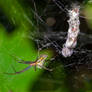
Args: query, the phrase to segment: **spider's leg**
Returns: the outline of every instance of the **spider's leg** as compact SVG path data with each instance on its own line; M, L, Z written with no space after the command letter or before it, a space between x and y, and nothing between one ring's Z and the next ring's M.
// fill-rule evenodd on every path
M15 59L18 63L29 64L30 64L31 61L25 61L21 59L19 59L19 60L15 58Z
M15 55L9 54L11 56L15 59L15 61L19 62L17 63L29 64L30 64L31 61L25 61L20 58L19 57Z
M42 66L42 68L49 71L53 71L53 70L48 68L44 66Z
M19 74L26 71L27 70L31 67L33 66L29 66L20 71L13 73L5 73L3 74L14 75Z
M18 63L28 64L35 63L31 61L26 61L22 60L24 61L18 61Z
M46 68L48 67L37 65L44 69L50 71L54 71L52 69Z

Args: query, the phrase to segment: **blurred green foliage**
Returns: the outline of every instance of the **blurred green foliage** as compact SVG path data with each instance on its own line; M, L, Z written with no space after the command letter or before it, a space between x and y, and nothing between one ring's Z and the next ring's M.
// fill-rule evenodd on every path
M15 59L8 54L13 54L20 57L21 59L25 60L29 60L33 61L36 60L37 56L37 51L35 47L34 43L25 37L23 37L24 35L27 36L27 35L29 32L29 31L34 29L34 26L33 24L34 23L30 24L32 21L33 20L29 21L30 20L27 15L26 13L21 6L17 1L18 0L9 0L3 1L5 0L0 0L0 7L3 11L4 13L8 18L16 27L11 35L8 34L6 29L4 28L2 24L0 24L0 92L12 92L10 91L17 92L28 92L29 85L33 86L32 85L32 84L37 78L41 72L39 70L35 72L33 68L26 72L18 75L7 75L2 73L5 72L14 72L11 66L12 64L16 69L17 71L21 70L25 67L28 65L26 65L18 64L15 60L13 60ZM32 16L31 14L30 19Z
M11 75L3 74L3 72L5 72L10 73L15 71L12 68L13 65L17 71L21 70L26 67L27 67L27 65L19 64L13 59L15 58L10 55L13 55L18 56L20 58L24 60L35 61L37 57L38 52L33 41L27 38L28 34L29 34L37 27L34 24L34 20L31 18L33 18L33 14L29 13L29 12L27 13L28 10L24 9L23 8L17 0L9 0L3 1L5 0L0 0L0 7L4 13L8 18L11 23L14 24L15 28L11 34L8 34L7 30L5 28L1 23L0 26L0 92L29 92L29 88L31 88L34 82L38 77L41 72L41 70L34 71L34 68L32 68L25 72L17 75ZM48 54L49 52L49 56L51 56L51 52L49 51L42 51L41 54L44 53Z
M90 0L90 2L88 2L85 6L84 13L86 17L86 19L88 23L89 28L91 28L92 30L92 1Z

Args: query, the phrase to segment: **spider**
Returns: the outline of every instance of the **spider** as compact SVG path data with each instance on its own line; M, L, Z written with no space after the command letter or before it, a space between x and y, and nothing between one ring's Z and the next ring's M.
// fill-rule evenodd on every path
M27 70L33 66L34 66L36 71L36 67L37 67L41 69L42 68L49 71L52 71L52 69L46 68L44 65L45 60L47 59L48 55L44 54L40 55L41 56L37 59L35 59L37 60L33 62L21 60L19 62L17 59L18 63L29 64L29 66L20 71L16 72L15 68L14 71L15 69L15 73L5 73L3 74L8 74L12 75L19 74L26 71ZM14 67L13 66L13 68L14 68Z

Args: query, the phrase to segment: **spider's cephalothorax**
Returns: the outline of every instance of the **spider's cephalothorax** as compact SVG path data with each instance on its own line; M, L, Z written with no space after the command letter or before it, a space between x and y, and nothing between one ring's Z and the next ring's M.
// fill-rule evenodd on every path
M72 55L73 51L73 50L75 47L77 43L77 37L79 33L80 30L79 29L80 22L79 19L79 14L80 6L76 5L73 5L72 9L68 11L69 17L68 24L69 22L69 27L68 32L67 39L64 45L63 44L62 54L64 57L68 57Z

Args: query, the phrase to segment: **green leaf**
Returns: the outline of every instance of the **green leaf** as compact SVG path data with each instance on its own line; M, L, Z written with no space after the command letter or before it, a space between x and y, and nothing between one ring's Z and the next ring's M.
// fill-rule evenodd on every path
M17 71L21 70L26 67L28 66L23 64L18 64L11 55L15 55L19 57L24 60L28 60L32 61L36 60L37 56L37 51L33 42L31 41L26 37L24 37L24 35L27 36L27 33L28 35L30 29L34 29L34 26L30 24L29 20L26 13L23 10L20 4L15 0L6 0L5 2L2 0L0 0L0 6L4 12L4 13L8 18L14 25L17 25L15 30L14 31L11 35L8 34L6 29L5 29L1 23L0 28L0 92L7 92L11 91L16 92L28 92L29 85L33 85L33 83L36 79L38 75L39 75L41 71L37 70L35 73L34 68L32 68L25 72L17 75L9 75L2 73L5 72L9 73L14 72L12 65L16 68ZM30 17L32 17L31 15Z

